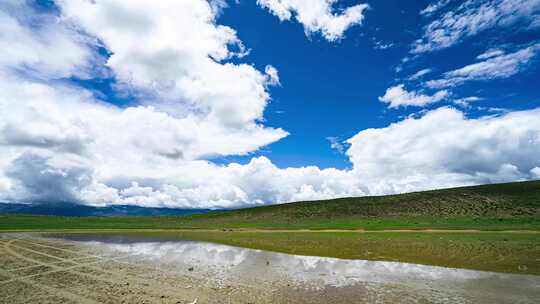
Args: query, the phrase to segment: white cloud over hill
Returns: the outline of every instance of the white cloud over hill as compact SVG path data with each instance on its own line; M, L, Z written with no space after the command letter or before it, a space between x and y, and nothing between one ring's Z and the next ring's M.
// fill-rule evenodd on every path
M511 113L500 116L494 116L475 119L469 119L460 111L445 107L428 112L420 118L409 118L384 128L361 131L349 140L351 147L347 153L354 165L354 173L368 184L371 193L388 193L469 184L499 182L534 178L534 169L540 161L538 154L540 150L540 109Z

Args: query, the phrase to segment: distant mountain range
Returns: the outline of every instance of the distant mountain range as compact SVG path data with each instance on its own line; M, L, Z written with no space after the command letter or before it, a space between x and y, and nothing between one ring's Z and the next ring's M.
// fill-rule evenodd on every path
M74 204L58 203L51 204L47 203L31 204L0 203L0 214L19 214L42 215L71 216L89 217L90 216L162 216L185 215L206 213L213 210L207 209L186 209L164 208L149 208L134 206L120 205L116 206L98 207L87 206Z

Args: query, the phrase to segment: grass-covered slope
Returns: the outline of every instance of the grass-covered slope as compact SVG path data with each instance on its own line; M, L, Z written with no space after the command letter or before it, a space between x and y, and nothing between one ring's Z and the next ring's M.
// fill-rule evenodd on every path
M188 216L172 217L114 217L104 218L94 217L86 218L19 216L0 216L0 229L106 229L150 229L207 228L211 229L228 228L293 229L389 229L471 229L494 230L523 229L540 230L540 181L528 182L486 185L374 197L347 198L308 202L300 202Z
M338 228L344 225L352 228L357 220L368 221L374 225L378 222L390 223L396 221L403 221L412 220L412 227L416 222L451 219L456 223L466 219L479 221L492 219L498 222L511 222L515 219L522 219L526 221L538 219L540 214L540 181L528 182L499 184L438 190L386 196L349 198L308 202L300 202L238 210L220 214L200 216L194 217L221 224L236 223L248 226L262 224L273 226L302 226L307 223L315 227L318 223L329 228Z

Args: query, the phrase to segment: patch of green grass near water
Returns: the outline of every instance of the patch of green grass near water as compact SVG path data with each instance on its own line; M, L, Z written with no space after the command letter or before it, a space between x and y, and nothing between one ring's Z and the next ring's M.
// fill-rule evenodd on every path
M211 215L203 215L183 217L70 217L44 216L18 215L0 215L0 230L51 230L74 229L218 229L223 228L266 229L301 229L322 230L327 229L354 230L423 229L443 229L456 230L469 229L499 231L504 230L540 230L540 217L533 216L495 217L426 217L428 216L401 218L331 218L327 219L315 218L309 218L294 220L285 219L277 217L273 220L265 219L244 220L235 218L227 218Z

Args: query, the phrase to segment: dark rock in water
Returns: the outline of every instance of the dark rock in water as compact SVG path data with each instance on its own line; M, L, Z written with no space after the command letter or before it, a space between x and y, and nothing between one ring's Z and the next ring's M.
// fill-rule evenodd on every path
M190 272L194 270L194 267L190 267L189 269L188 267L188 271L190 271Z

